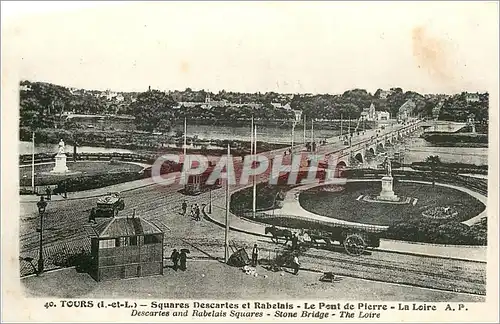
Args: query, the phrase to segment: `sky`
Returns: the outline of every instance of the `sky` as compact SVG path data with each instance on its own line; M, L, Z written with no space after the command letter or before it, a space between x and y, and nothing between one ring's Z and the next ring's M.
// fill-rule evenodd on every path
M79 88L122 91L145 91L149 86L161 90L203 89L216 92L222 89L242 92L273 91L285 93L341 93L348 89L363 88L373 93L379 88L399 87L423 93L454 93L464 91L495 91L498 80L498 4L494 2L350 2L98 2L2 2L2 73L4 77L50 82Z

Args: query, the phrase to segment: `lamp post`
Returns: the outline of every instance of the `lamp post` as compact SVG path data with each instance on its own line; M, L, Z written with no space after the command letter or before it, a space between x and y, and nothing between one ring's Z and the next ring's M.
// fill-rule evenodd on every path
M212 212L212 189L210 186L209 195L209 200L208 213L211 214Z
M37 275L41 275L42 274L44 269L43 250L43 217L46 209L47 203L48 202L44 201L44 197L42 195L39 202L37 202L37 205L40 217L40 226L39 230L40 234L39 245L39 252L38 267L38 271Z

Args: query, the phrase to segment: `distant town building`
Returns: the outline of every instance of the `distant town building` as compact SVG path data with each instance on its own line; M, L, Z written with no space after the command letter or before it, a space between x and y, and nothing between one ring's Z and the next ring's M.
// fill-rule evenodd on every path
M293 110L295 117L295 121L297 122L301 120L302 115L302 111L300 110Z
M392 93L391 91L381 90L379 93L379 99L387 99L390 94Z
M91 238L91 249L92 265L91 276L97 281L149 276L163 274L163 248L164 234L159 228L147 221L139 217L114 217L92 228L94 232Z
M413 113L414 110L416 106L415 102L414 102L410 99L409 99L402 105L401 106L398 111L398 120L402 121L406 121Z
M475 102L479 102L480 100L480 98L479 93L467 93L466 95L466 99L467 103Z
M372 121L376 119L376 109L373 103L371 103L370 107L366 108L365 107L361 113L361 115L360 119L363 120Z
M390 113L386 111L377 111L376 114L376 118L378 121L382 121L389 120L390 118Z
M123 95L121 94L117 94L117 96L115 98L116 101L119 102L123 102L125 99Z
M224 107L228 106L233 107L239 107L248 106L255 109L258 109L262 107L262 104L252 103L231 103L226 100L219 100L221 101L212 100L208 93L204 102L193 102L179 101L177 106L175 108L179 109L181 107L191 108L193 107L200 106L201 108L209 110L215 107Z
M20 85L20 91L30 91L32 90L30 86L28 85Z
M442 99L432 110L432 115L434 120L437 120L439 117L441 109L443 106L444 102Z

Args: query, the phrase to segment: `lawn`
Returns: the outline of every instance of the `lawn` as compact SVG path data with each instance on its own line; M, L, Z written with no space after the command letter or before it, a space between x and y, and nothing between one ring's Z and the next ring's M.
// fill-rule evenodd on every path
M389 225L404 221L412 221L424 218L422 212L436 206L449 206L458 211L458 215L452 219L446 219L445 222L450 220L463 221L475 216L482 212L485 208L484 204L466 193L446 187L412 183L394 183L394 191L396 195L418 198L416 205L399 205L361 201L355 200L361 195L378 195L382 185L378 182L353 182L345 184L345 190L338 192L327 192L318 187L302 192L299 197L299 202L304 209L317 214L338 219L361 223L379 225Z
M142 167L138 165L134 164L112 161L114 162L67 162L67 165L70 172L79 172L79 173L67 175L67 176L48 174L53 168L55 164L44 164L35 166L35 185L43 185L56 184L59 180L83 176L89 176L103 174L141 171ZM21 186L31 185L31 166L20 167L20 180Z

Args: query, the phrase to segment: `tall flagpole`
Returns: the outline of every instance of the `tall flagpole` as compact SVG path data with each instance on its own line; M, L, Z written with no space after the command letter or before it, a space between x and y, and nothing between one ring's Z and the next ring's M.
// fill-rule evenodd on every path
M254 154L253 149L254 151L254 137L253 139L254 131L254 118L252 115L251 124L251 138L250 145L251 143L250 150L250 155L252 155Z
M304 123L303 136L303 140L305 146L306 143L306 115L304 115Z
M256 193L257 195L256 188L256 184L255 173L253 176L253 205L252 203L253 218L257 217L256 216ZM257 145L257 127L255 124L254 129L254 137L253 135L254 141L254 159L256 156L257 148L256 143Z
M343 131L343 116L341 112L341 116L340 131L341 131L340 136L342 139Z
M225 248L224 255L225 263L227 263L229 258L229 243L228 245L229 240L228 235L229 237L229 205L230 207L229 198L229 183L230 171L229 167L230 163L229 158L230 160L230 147L228 143L227 150L227 159L226 170L227 174L226 183L226 203L225 224L225 245L224 243Z
M314 140L314 124L313 126L314 119L311 119L311 149L312 151Z
M35 194L35 133L33 130L32 137L32 175L31 173L32 186L33 194Z
M187 122L185 117L184 120L184 148L183 152L184 156L184 159L186 159L187 143Z

